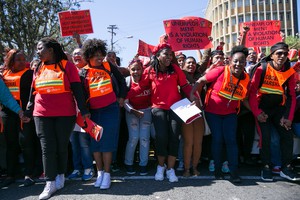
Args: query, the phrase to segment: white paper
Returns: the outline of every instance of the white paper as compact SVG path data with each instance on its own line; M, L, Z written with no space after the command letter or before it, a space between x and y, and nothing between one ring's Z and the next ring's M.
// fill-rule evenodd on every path
M195 120L196 119L200 117L201 117L201 111L195 104L191 104L191 102L186 98L183 99L175 103L171 106L171 108L184 122L188 124Z

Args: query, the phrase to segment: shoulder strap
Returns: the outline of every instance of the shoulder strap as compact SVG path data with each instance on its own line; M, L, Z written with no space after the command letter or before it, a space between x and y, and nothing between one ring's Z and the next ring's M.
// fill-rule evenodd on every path
M262 68L261 79L260 77L259 89L261 87L264 81L264 79L266 72L267 66L267 62L262 62L261 64Z

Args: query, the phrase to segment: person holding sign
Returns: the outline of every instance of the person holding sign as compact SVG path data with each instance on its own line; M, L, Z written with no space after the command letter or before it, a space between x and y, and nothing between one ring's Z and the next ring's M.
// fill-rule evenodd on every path
M69 139L74 127L76 118L76 102L84 119L90 116L86 108L84 100L84 96L77 69L71 62L67 61L67 57L63 50L61 45L53 38L46 37L41 39L37 45L37 54L41 62L34 72L32 93L31 93L25 114L29 118L24 122L29 122L33 114L36 127L36 131L41 143L42 151L42 157L46 182L43 192L39 195L39 199L47 199L58 190L64 187L65 178L64 175L67 171L68 151L68 147Z
M187 82L184 74L179 67L179 66L172 63L172 59L174 59L172 49L170 45L166 43L162 43L153 48L153 55L151 65L147 68L144 71L142 79L137 87L131 89L128 93L128 99L139 94L146 88L150 88L151 93L152 113L152 117L155 129L156 135L155 143L156 147L156 153L158 157L158 164L155 176L155 180L160 181L164 180L164 174L165 170L169 182L177 182L178 178L175 174L174 168L178 151L179 139L179 135L181 132L181 126L182 122L174 112L170 109L171 105L180 100L181 96L179 92L178 87L188 96L191 90L191 86Z
M232 49L231 54L232 59L231 60L230 65L217 67L209 71L202 77L197 80L190 94L191 96L191 100L199 100L194 96L194 92L200 89L207 83L211 83L206 94L205 105L205 113L206 119L211 130L212 138L212 154L215 164L215 175L216 179L225 179L221 170L222 164L222 156L223 144L225 141L226 147L227 157L229 164L230 173L232 182L237 183L241 181L241 180L238 174L238 151L236 139L237 119L237 113L240 106L240 102L246 98L248 85L250 79L247 73L244 72L244 68L246 64L246 58L248 55L248 49L243 46L237 46Z
M85 41L82 48L83 56L87 63L85 67L81 69L80 76L85 90L86 98L88 102L91 114L91 120L103 127L103 133L101 141L91 140L91 147L96 163L97 171L97 179L93 186L102 189L109 189L111 185L111 180L110 169L112 162L113 152L117 150L120 119L120 106L124 106L124 99L127 93L125 80L121 73L118 70L116 66L104 61L107 51L105 42L99 39L90 39ZM119 98L117 98L115 86L119 88ZM117 86L113 85L117 83Z
M293 170L290 164L293 158L293 132L291 128L292 122L294 115L296 103L295 82L293 75L296 71L292 68L290 68L290 61L287 59L289 48L287 44L283 42L279 42L271 47L271 53L259 67L257 68L251 81L251 85L249 95L249 103L252 111L257 120L261 134L261 156L263 167L261 173L261 179L265 181L273 181L271 166L270 146L271 136L271 126L275 127L280 137L281 160L282 164L281 169L280 176L289 180L294 181L300 180L297 174Z

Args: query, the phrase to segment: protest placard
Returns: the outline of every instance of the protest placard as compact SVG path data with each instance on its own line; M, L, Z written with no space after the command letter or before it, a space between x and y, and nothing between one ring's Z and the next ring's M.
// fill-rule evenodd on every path
M202 111L195 105L197 104L193 104L186 98L183 99L175 103L170 107L177 115L177 116L181 118L184 123L189 124L200 117L201 117L201 113Z
M198 17L186 17L181 19L164 20L163 22L166 34L168 35L168 42L172 47L172 51L187 50L206 49L212 47L211 41L207 38L211 35L212 23L205 19Z
M148 44L145 42L141 40L139 40L138 47L138 49L137 54L141 56L145 56L150 57L152 55L152 51L154 47L153 45Z
M80 10L78 11L68 11L60 12L58 13L60 25L61 34L63 37L68 36L72 36L75 32L79 34L84 34L93 33L93 29L92 24L90 12L89 10Z
M244 26L248 26L250 29L247 34L247 36L245 39L245 46L248 47L264 47L271 46L278 42L282 41L280 34L281 25L279 20L264 20L262 21L257 21L245 22L240 24L240 30L242 31Z

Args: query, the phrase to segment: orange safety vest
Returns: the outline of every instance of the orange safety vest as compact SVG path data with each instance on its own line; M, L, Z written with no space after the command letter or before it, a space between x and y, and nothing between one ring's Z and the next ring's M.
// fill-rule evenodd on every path
M260 93L265 94L277 94L282 95L284 94L284 90L282 86L287 79L295 73L295 69L291 68L286 71L282 72L278 71L275 69L269 64L267 66L266 73L264 77L263 83L260 89L259 90Z
M106 95L107 94L114 92L111 78L110 74L106 71L109 71L110 71L110 66L108 62L103 62L103 65L106 70L100 69L91 68L87 66L83 67L87 70L87 75L86 75L88 82L89 91L90 97L88 98L92 98Z
M57 65L55 69L56 64L46 65L42 64L39 74L39 75L36 76L34 87L35 87L35 91L40 94L57 94L61 93L70 92L70 91L65 89L64 78L64 72ZM67 62L67 60L62 60L61 63L63 68L65 69Z
M20 101L20 82L22 75L29 69L27 68L24 69L18 72L14 73L10 70L5 70L3 74L3 78L4 82L10 91L12 95L14 98L15 99Z
M247 87L250 80L250 78L248 74L244 73L244 75L247 77L244 79L239 81L239 79L234 76L230 73L230 69L227 65L224 69L224 76L222 84L218 93L219 95L224 97L230 100L242 100L246 97L247 91ZM235 92L234 89L235 87L236 87ZM232 95L233 92L234 90L234 95L233 93Z

